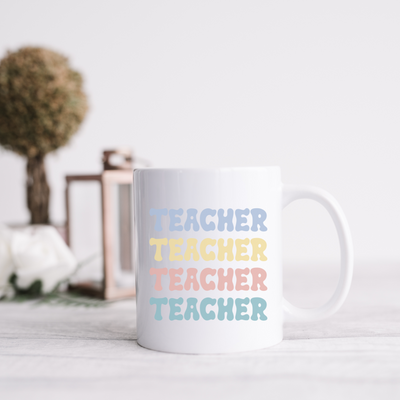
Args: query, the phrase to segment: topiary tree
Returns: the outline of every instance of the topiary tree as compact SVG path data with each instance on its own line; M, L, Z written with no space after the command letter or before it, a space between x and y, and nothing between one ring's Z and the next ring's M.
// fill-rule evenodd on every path
M25 47L15 52L8 52L0 62L0 145L18 154L27 158L27 205L30 212L32 224L49 224L49 200L50 192L46 177L44 159L47 154L67 144L71 137L77 130L87 111L87 99L82 89L82 78L80 74L70 68L67 58L57 53L47 49L35 47Z

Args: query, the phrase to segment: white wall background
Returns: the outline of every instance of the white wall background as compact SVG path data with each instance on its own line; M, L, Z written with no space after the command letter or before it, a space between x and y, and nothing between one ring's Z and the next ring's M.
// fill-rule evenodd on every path
M103 149L131 145L136 154L152 161L153 165L173 167L281 165L284 182L322 186L338 199L347 215L353 234L356 258L359 262L384 261L400 261L400 2L396 0L257 1L211 0L104 1L94 0L0 0L0 56L23 45L47 46L68 55L72 65L83 73L91 110L80 131L67 147L48 157L47 164L52 191L51 213L54 221L64 221L64 174L96 172L101 169L100 156ZM297 263L338 261L338 246L333 224L320 206L304 201L293 205L285 211L284 222L285 261ZM24 195L24 160L0 149L0 222L24 222L28 220Z

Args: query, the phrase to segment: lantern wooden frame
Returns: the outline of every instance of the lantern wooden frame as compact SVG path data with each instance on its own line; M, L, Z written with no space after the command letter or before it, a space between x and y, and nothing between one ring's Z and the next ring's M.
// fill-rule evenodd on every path
M125 288L121 287L117 287L114 272L114 239L115 235L113 231L114 227L113 222L112 185L119 184L133 184L133 169L114 169L104 171L100 174L92 175L70 175L66 176L66 241L69 246L71 242L70 233L71 218L70 209L70 186L72 182L93 181L97 182L101 185L102 231L103 259L103 284L101 288L95 286L89 283L70 284L69 288L89 295L111 300L135 296L135 288L131 287Z

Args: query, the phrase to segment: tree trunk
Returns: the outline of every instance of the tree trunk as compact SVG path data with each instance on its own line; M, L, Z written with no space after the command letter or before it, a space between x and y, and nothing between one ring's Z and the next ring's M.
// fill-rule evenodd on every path
M49 202L50 190L47 182L44 161L44 156L39 155L37 156L28 158L27 165L27 205L30 211L31 217L31 224L49 224Z

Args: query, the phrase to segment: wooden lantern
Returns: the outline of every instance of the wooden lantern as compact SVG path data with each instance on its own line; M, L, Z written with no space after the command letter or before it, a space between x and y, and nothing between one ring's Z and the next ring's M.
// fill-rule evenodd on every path
M103 173L94 175L66 175L66 242L71 246L71 232L70 187L73 182L91 181L98 182L101 188L102 239L103 281L100 286L90 282L80 282L69 285L70 290L78 291L82 293L106 299L117 299L135 296L135 288L133 283L130 287L120 287L117 283L115 274L116 268L115 253L119 253L119 269L133 273L133 239L132 234L133 198L132 194L133 174L133 169L131 152L126 150L113 150L103 152ZM116 205L112 190L116 184L118 191L117 202L120 203ZM119 157L123 161L117 165L113 163L113 157ZM112 213L117 205L118 215ZM115 230L115 226L119 227L118 236ZM119 243L116 243L116 237L120 238Z

